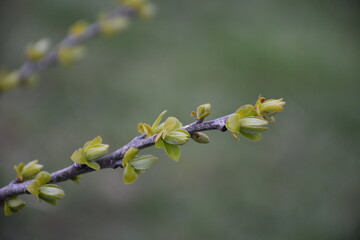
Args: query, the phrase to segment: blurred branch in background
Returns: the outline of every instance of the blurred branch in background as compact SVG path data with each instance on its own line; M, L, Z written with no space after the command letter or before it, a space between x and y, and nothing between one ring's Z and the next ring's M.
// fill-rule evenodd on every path
M55 47L49 52L50 43L48 39L42 39L36 43L28 45L26 51L27 61L19 70L11 71L4 69L0 70L0 93L20 86L31 85L37 81L37 73L43 71L52 66L59 64L67 66L82 57L84 52L84 48L81 44L101 34L107 36L111 36L127 27L130 19L139 18L137 17L146 19L151 17L154 12L154 6L146 0L125 0L120 1L122 5L107 14L101 13L99 20L91 24L84 21L78 21L70 28L67 36Z

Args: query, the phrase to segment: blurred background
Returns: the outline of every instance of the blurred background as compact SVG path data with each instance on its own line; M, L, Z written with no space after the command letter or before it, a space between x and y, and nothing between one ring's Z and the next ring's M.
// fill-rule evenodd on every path
M101 135L112 151L125 144L137 135L137 123L142 122L152 123L161 111L168 109L168 115L176 116L185 124L193 121L189 113L200 104L212 103L211 119L232 113L241 105L255 102L260 94L268 98L286 98L286 110L277 116L277 122L263 136L263 140L255 144L242 138L240 143L235 141L228 132L208 131L212 143L203 145L192 142L182 147L182 157L179 163L172 161L160 150L149 148L143 151L160 157L158 164L146 172L133 185L122 184L122 169L106 170L83 176L80 185L69 182L59 184L66 191L66 198L55 207L37 201L31 196L22 196L28 206L11 217L0 216L0 239L149 239L342 239L360 239L360 165L359 158L360 22L358 1L260 1L225 0L221 1L188 1L160 0L155 2L158 8L155 18L149 21L134 21L127 30L112 38L100 37L86 43L87 53L84 59L68 68L58 66L41 73L41 83L31 88L17 89L0 95L0 186L5 185L14 178L13 164L39 159L47 171L55 171L71 164L70 155L86 141ZM24 47L46 36L55 44L63 38L69 26L79 19L94 21L102 10L109 11L116 5L112 0L95 1L65 0L3 0L0 4L0 66L16 70L24 61Z

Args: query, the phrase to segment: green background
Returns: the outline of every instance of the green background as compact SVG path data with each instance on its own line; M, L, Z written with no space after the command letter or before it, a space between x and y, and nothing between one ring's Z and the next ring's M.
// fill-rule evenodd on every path
M180 1L169 0L155 2L159 9L156 17L150 21L134 21L126 31L112 38L100 37L86 43L87 53L83 60L68 68L58 66L41 73L41 82L33 88L17 89L0 95L0 184L5 185L14 178L13 165L38 158L47 171L54 171L72 164L69 157L74 150L96 136L101 135L112 151L125 144L138 134L136 128L139 122L151 123L161 111L168 109L168 115L176 116L185 124L192 122L190 112L200 104L212 103L210 119L233 113L241 104L254 103L260 94L269 98L286 98L286 110L277 116L277 121L258 143L234 141L229 133L209 132L211 143L203 146L193 142L182 147L182 157L179 163L172 161L160 150L149 148L142 152L157 155L161 160L134 184L125 186L122 182L122 169L107 170L84 175L79 186L71 182L60 183L66 193L66 198L53 207L45 203L39 203L31 196L22 196L28 206L17 214L9 217L0 216L0 239L218 239L358 239L360 232L360 164L359 160L360 84L360 31L359 4L355 1L246 1L234 0L212 1ZM111 10L115 5L112 0L97 1L49 0L8 0L0 2L0 65L16 70L24 61L23 51L26 45L44 37L50 38L54 44L63 38L69 26L78 19L95 20L102 10Z

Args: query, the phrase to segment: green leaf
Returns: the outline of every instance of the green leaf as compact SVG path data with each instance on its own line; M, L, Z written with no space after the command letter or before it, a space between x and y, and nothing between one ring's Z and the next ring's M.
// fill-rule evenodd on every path
M89 161L85 163L87 166L97 171L100 170L101 167L97 162L93 161Z
M125 154L122 161L122 165L125 167L129 161L135 157L137 153L138 154L139 153L139 149L132 147L128 149Z
M198 106L196 114L196 116L198 120L202 120L210 114L211 105L208 103L206 104L205 104Z
M16 173L16 176L19 181L23 181L23 177L21 173L23 168L25 165L24 163L20 163L19 165L14 165L14 169Z
M167 133L168 132L170 132L176 129L179 129L181 127L181 123L177 118L173 117L168 117L165 122L164 125L164 129L163 131Z
M242 106L238 109L237 109L235 113L239 115L241 119L242 118L251 116L255 116L257 113L255 107L253 105L247 104Z
M160 139L159 140L155 142L155 147L158 148L162 148L163 146L163 141L164 140Z
M262 138L261 133L250 134L242 131L239 132L243 135L243 136L249 140L256 142L256 141L260 141Z
M164 141L163 142L163 146L167 155L173 160L178 161L180 159L180 155L181 155L180 149L178 145L173 145L169 144Z
M40 186L38 181L37 180L33 180L32 183L31 181L27 187L27 189L29 192L37 197L38 197L39 188Z
M77 149L79 150L74 151L70 158L71 158L71 160L77 163L82 164L86 163L87 161L84 155L84 152L82 148Z
M129 162L134 169L137 170L145 170L151 167L157 162L158 158L154 156L150 155L142 155L144 156L139 156L134 158Z
M47 183L51 180L51 176L50 173L46 172L47 171L43 171L39 173L38 173L35 179L38 181L39 185L40 186L41 186Z
M6 216L10 216L14 213L13 212L9 206L7 201L5 201L4 204L4 215Z
M229 131L238 133L240 128L240 124L239 119L240 121L240 115L236 114L232 114L226 121L226 127Z
M160 114L154 122L151 127L154 131L158 126L162 119L165 114L166 114L167 110L166 110L161 113Z
M86 143L84 146L84 151L87 152L85 151L91 148L95 147L100 144L101 144L102 140L103 139L99 136L96 137L92 140L91 141Z
M138 176L138 174L133 167L129 164L127 164L124 170L123 176L123 180L125 184L129 184L137 180Z
M149 137L155 134L154 133L153 129L150 127L151 126L145 123L139 123L138 126L138 132L141 133L145 133L147 137Z

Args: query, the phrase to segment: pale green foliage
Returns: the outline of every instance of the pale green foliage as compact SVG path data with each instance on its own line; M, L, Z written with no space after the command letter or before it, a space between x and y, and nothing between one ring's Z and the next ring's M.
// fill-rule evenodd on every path
M193 116L199 121L203 121L205 117L207 117L209 114L210 116L211 104L207 103L207 104L200 105L197 107L197 111L195 113L193 110L192 115Z
M181 130L182 125L180 121L176 118L174 117L168 117L164 123L163 126L162 130L158 135L155 140L155 145L158 149L159 148L163 147L167 155L172 159L176 161L180 160L181 153L180 149L178 145L182 145L186 143L189 139L190 135L186 130L182 129Z
M92 140L85 143L83 148L80 148L73 152L73 153L70 158L73 161L80 164L85 164L91 168L95 170L99 170L100 169L100 165L94 161L107 153L109 147L110 146L106 144L102 144L102 138L99 136Z
M55 206L58 199L62 199L65 195L64 191L58 186L53 184L47 184L51 179L51 175L47 172L43 171L39 173L38 173L34 180L28 185L27 189L30 193L34 195L40 200L46 201L47 202Z
M158 159L151 155L136 156L139 152L139 150L133 147L132 147L128 149L123 158L122 164L124 168L123 177L123 181L125 184L129 184L137 180L139 176L139 174L143 172L151 167L156 163Z
M38 164L38 160L34 160L26 164L22 163L18 164L20 165L16 165L15 164L14 169L16 172L16 176L19 182L23 182L21 181L32 179L43 167L43 165Z
M33 61L37 61L43 58L47 53L50 47L50 43L49 39L42 39L37 42L33 44L29 44L26 49L26 54L27 58Z
M283 106L286 105L282 98L277 100L272 99L267 101L264 97L259 97L255 105L243 105L233 114L227 119L226 124L227 129L231 131L234 138L239 139L238 135L240 134L246 138L252 141L258 141L262 139L261 132L268 130L268 124L275 121L273 115L284 110Z
M17 198L19 197L17 196L10 198L5 200L4 203L4 212L5 216L9 216L17 212L27 204L22 200Z

